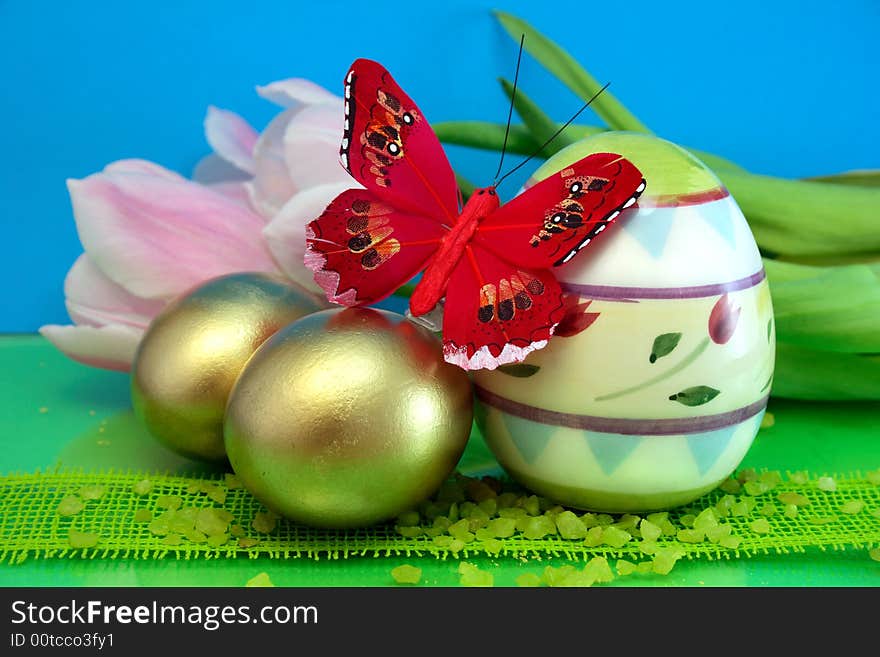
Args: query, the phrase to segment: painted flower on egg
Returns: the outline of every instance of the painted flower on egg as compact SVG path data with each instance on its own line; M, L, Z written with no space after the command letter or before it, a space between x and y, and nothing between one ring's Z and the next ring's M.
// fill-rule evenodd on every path
M67 274L64 286L66 304L73 326L45 325L39 332L72 359L97 367L127 371L147 326L169 301L213 277L240 271L281 273L306 288L318 291L303 263L306 224L343 190L351 187L351 180L337 162L338 135L341 129L342 99L305 79L287 79L257 89L261 96L285 108L260 134L235 112L210 107L205 120L206 137L214 152L196 165L192 181L155 163L134 159L117 161L85 179L67 181L79 238L85 250Z

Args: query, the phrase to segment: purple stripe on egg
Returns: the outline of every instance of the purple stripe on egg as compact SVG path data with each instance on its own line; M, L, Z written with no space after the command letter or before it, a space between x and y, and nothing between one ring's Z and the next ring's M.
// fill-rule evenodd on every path
M571 283L561 282L561 286L565 292L578 294L583 298L619 301L630 301L638 299L673 299L696 298L717 296L730 292L751 288L765 279L765 273L763 268L751 276L728 282L695 286L656 288L595 285L583 285Z
M768 395L747 406L724 413L697 417L654 419L638 419L612 418L564 413L534 407L502 397L479 386L475 386L476 397L482 402L503 412L538 423L582 430L629 435L655 436L699 433L719 429L740 423L756 415L765 409L768 401Z

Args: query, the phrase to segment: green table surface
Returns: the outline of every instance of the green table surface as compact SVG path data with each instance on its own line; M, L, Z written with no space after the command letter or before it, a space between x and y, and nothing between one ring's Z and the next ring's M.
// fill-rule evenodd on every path
M0 337L0 474L31 471L59 465L89 469L116 468L143 470L167 469L179 473L207 472L206 466L171 453L144 431L131 413L128 374L96 370L68 360L38 335L8 335ZM276 586L393 586L390 569L405 562L422 567L424 585L456 586L458 560L431 557L364 557L339 559L172 559L30 559L19 565L0 564L0 586L241 586L258 573L267 572ZM769 410L775 415L775 425L760 432L741 467L810 471L819 474L842 474L880 468L880 403L824 403L771 399ZM880 586L880 563L871 561L865 549L843 550L811 551L801 554L753 556L721 561L682 560L668 576L643 576L617 579L613 586ZM513 586L516 576L524 572L540 573L546 565L566 563L561 557L524 560L504 557L467 558L494 573L496 586ZM479 434L475 432L460 465L464 471L496 467Z

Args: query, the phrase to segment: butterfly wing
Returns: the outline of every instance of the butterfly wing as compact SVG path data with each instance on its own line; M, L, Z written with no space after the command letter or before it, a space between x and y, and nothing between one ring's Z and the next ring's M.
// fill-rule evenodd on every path
M357 59L345 77L344 129L340 155L341 162L353 177L377 197L395 208L431 217L451 226L458 216L458 190L453 171L434 132L417 106L403 91L384 67L371 60Z
M479 225L474 241L524 267L542 269L559 266L568 262L582 249L595 242L626 209L633 206L645 188L645 181L640 171L628 160L617 154L600 153L590 155L540 182L502 206Z
M458 215L457 188L453 172L435 134L419 109L380 64L360 58L353 63L344 80L344 128L340 152L341 162L353 177L367 189L348 190L336 198L319 217L307 226L307 247L305 262L330 301L346 305L363 305L379 301L412 278L423 268Z
M369 190L353 189L341 193L319 217L307 226L305 264L314 271L315 282L326 292L329 301L349 306L374 303L386 297L420 271L437 248L447 230L438 222L420 215L398 210Z
M556 324L560 322L565 313L561 288L550 270L533 270L513 265L477 244L471 244L451 274L446 296L443 323L443 347L445 360L466 369L493 369L502 364L522 361L529 353L546 345Z

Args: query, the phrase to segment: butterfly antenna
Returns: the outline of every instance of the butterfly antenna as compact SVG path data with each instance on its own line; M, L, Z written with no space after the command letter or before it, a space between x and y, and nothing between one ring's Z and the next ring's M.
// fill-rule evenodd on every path
M516 171L540 153L574 121L596 98L608 88L611 82L608 82L598 91L564 124L548 139L534 152L495 182L496 187L507 177Z
M496 182L501 172L506 151L514 106L515 99L523 49L525 35L522 33L520 42L510 103L503 144L499 164L495 176ZM497 182L493 186L497 186Z

